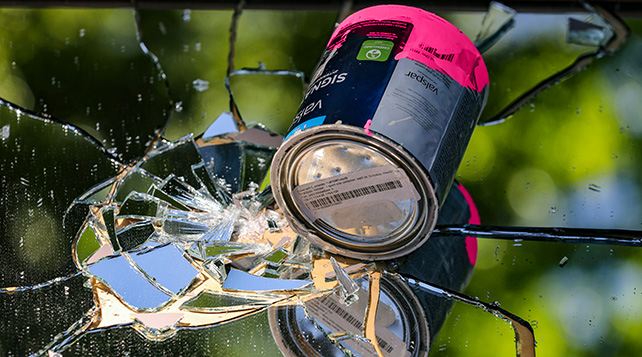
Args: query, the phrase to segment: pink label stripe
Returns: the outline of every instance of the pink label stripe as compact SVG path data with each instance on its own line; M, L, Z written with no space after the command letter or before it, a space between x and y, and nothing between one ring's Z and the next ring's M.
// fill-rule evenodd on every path
M422 63L431 68L446 74L463 86L480 92L489 82L488 73L482 57L469 38L453 25L441 18L429 12L417 8L399 5L381 5L363 9L347 17L334 32L329 44L333 42L336 36L342 35L345 28L364 21L382 21L382 25L391 20L408 22L413 24L413 28L403 50L396 55L394 59L408 58Z
M464 196L470 208L471 216L468 223L471 224L480 224L481 222L479 213L477 208L471 196L460 182L457 187ZM465 240L465 243L470 263L474 266L476 262L478 251L478 247L477 238L468 236Z

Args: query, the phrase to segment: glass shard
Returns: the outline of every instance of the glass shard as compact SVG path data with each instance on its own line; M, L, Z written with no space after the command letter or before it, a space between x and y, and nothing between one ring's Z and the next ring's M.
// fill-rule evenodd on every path
M225 242L229 241L232 235L234 228L234 222L237 216L235 213L231 217L227 218L220 224L216 226L206 233L201 239L202 242Z
M269 130L285 135L296 113L296 109L303 98L304 88L303 73L292 71L271 71L259 68L256 69L245 69L232 72L228 77L230 93L239 109L242 118L246 125L253 124L259 122Z
M500 3L491 0L488 11L484 17L481 28L478 33L474 43L478 50L483 53L491 47L508 31L514 26L515 17L517 13L514 9Z
M231 308L247 308L247 306L259 306L273 302L275 299L265 299L264 297L241 294L223 293L215 291L209 291L207 290L202 292L196 297L190 300L180 307L185 310L200 312L204 312L225 311Z
M117 218L121 219L122 218L149 219L155 218L159 210L159 205L161 204L161 200L153 196L133 191L132 191L124 201L118 212Z
M242 153L240 144L233 142L215 145L211 144L200 146L199 150L208 169L213 177L222 181L221 186L226 188L227 193L236 192L240 191L241 175L241 171L242 163L240 159Z
M232 113L225 111L212 123L202 135L202 139L207 141L215 137L239 131L238 130L235 120Z
M186 183L192 186L198 188L199 182L191 170L192 165L198 164L203 161L198 149L195 144L192 135L188 135L178 140L168 144L164 147L151 153L146 159L139 164L139 167L158 177L166 178L170 173L184 179Z
M359 287L356 283L348 274L337 262L334 258L331 258L331 264L337 280L339 284L339 295L341 303L348 306L355 302L355 301L359 299L357 292L359 291Z
M75 246L75 250L76 254L77 262L81 264L88 258L94 254L101 246L100 242L97 238L94 230L90 222L83 230L79 237L78 241Z
M154 281L170 291L174 294L179 294L188 287L191 282L198 274L198 270L194 268L184 256L184 251L173 244L169 243L141 252L130 254L133 260L141 270Z
M233 268L229 273L227 278L223 286L224 289L243 291L255 291L259 292L264 291L276 291L301 289L311 283L311 281L273 279L256 276Z
M569 17L567 41L570 43L589 46L599 46L605 43L612 35L608 29L604 27L572 18Z
M117 255L103 259L96 263L86 268L90 275L108 286L114 294L119 295L123 302L136 311L152 311L169 302L170 296L149 282L140 271L130 264L128 260L122 255Z
M146 221L131 224L119 230L116 234L119 244L123 251L128 251L139 247L149 239L155 231L155 228L152 222Z
M162 181L161 179L140 168L134 168L129 170L128 170L124 177L119 182L114 201L118 202L122 202L134 191L142 193L148 192L153 185L159 186Z

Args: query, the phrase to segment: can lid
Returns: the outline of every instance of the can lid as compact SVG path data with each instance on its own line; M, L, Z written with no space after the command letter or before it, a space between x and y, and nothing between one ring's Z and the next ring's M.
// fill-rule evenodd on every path
M436 222L438 203L432 184L420 164L400 146L383 136L373 133L366 133L363 129L339 124L316 126L296 134L286 140L274 158L271 176L275 198L294 230L329 252L358 259L375 260L395 258L410 252L419 246L428 237Z

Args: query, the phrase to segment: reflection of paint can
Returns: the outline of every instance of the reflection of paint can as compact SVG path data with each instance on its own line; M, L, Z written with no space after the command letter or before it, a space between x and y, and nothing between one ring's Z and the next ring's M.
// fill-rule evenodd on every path
M348 306L341 303L335 294L329 294L306 302L305 306L312 319L308 318L303 308L297 305L272 308L268 311L270 326L275 340L284 355L289 356L344 356L345 354L324 335L346 331L359 335L363 334L362 329L368 297L367 292L368 287L367 274L356 281L361 287L359 300ZM422 307L417 298L407 285L395 275L384 274L380 280L380 300L376 318L376 329L377 339L384 354L388 356L428 356L429 327ZM342 347L358 355L367 356L377 356L374 350L367 342L356 339L346 339L340 343ZM316 323L323 331L314 325L312 318Z
M396 271L403 276L413 278L439 287L461 292L465 289L472 276L477 257L477 238L470 237L442 236L434 233L426 243L410 254L397 260L395 265L400 266ZM480 219L474 202L461 183L454 182L444 203L440 208L438 225L449 225L480 224ZM412 288L424 309L430 326L430 334L431 342L435 340L453 306L453 301L430 293Z
M348 17L335 31L295 118L288 136L275 156L272 167L271 180L275 197L294 229L327 251L360 259L388 259L405 255L420 246L429 236L435 225L439 204L444 200L486 99L489 78L483 60L473 44L457 28L435 15L413 7L385 5L364 9Z

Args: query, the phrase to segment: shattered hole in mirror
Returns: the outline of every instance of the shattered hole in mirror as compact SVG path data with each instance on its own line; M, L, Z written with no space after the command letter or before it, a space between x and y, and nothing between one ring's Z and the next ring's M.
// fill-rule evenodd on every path
M436 226L425 244L397 258L369 261L332 254L311 243L276 203L269 176L271 162L298 113L297 105L312 92L333 89L340 72L315 81L327 63L319 59L336 25L357 8L328 5L301 11L244 9L244 2L226 9L155 9L145 2L134 2L133 9L42 8L0 9L0 259L4 266L0 276L0 355L242 355L368 356L551 355L636 355L642 348L635 333L641 325L642 261L639 254L642 209L640 97L640 20L632 5L622 4L617 10L563 3L547 14L493 2L455 11L428 7L462 30L482 54L490 75L488 103L438 215ZM407 206L364 200L375 212L410 216ZM327 222L342 224L358 216L346 208ZM344 174L339 165L308 172ZM450 58L433 48L440 61Z

